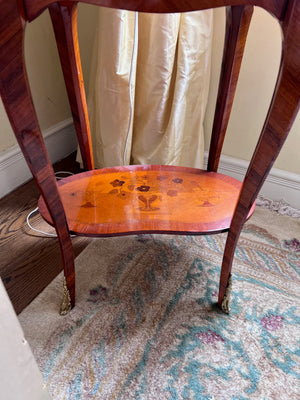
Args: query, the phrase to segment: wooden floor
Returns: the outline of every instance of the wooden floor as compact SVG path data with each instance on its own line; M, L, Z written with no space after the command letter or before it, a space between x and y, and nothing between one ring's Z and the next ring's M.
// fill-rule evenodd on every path
M0 276L11 300L16 312L19 313L41 292L62 269L62 264L58 242L56 238L46 237L33 231L27 227L26 218L29 212L37 207L37 201L39 197L39 193L34 182L30 181L6 196L0 200ZM75 160L75 154L73 154L54 166L55 171L62 171L79 172L79 167ZM72 238L75 255L76 256L84 249L91 239L80 237ZM55 233L52 228L45 223L37 213L31 219L33 227Z

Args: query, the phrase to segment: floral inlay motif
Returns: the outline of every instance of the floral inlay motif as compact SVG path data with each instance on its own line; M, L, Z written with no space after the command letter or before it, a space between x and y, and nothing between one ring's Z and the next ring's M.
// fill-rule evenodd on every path
M112 182L109 183L114 187L119 187L124 186L122 185L126 182L118 179L116 179Z
M143 204L143 206L139 209L142 211L154 211L158 209L157 207L153 207L152 204L157 198L157 196L155 195L153 195L148 198L142 195L141 194L138 198Z
M183 181L184 180L180 178L176 178L172 180L173 182L177 184L181 184Z
M168 196L173 197L177 196L178 192L175 190L168 190L167 193Z
M130 193L124 191L120 191L120 192L117 196L122 199L125 200L129 197L130 197Z
M150 186L144 185L142 185L138 187L135 189L141 192L148 192L150 190Z
M176 202L176 198L182 198L190 194L195 200L194 207L215 207L220 203L220 199L226 197L223 190L222 195L216 190L213 191L203 188L194 176L175 174L171 171L162 171L152 171L147 172L143 171L139 174L118 175L108 180L109 187L106 193L121 199L125 202L135 198L136 193L139 201L136 205L136 209L143 212L150 212L160 210L163 203L170 204ZM100 188L100 193L104 189Z
M285 247L293 252L297 253L300 252L300 243L298 239L294 238L290 240L284 240L284 247Z
M283 325L284 318L280 315L277 315L271 314L262 318L260 322L263 327L268 331L274 331L282 327Z

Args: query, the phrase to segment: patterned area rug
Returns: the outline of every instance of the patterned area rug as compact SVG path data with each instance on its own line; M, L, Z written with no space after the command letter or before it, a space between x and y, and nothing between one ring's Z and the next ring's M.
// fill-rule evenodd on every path
M93 241L77 260L77 305L65 318L58 315L62 290L62 276L57 277L36 300L24 310L19 318L53 399L145 399L149 400L180 399L265 399L300 399L299 299L300 241L300 219L277 215L258 206L253 216L244 227L236 252L233 272L232 311L228 317L216 308L218 282L225 235L203 236L170 236L148 235L99 239Z

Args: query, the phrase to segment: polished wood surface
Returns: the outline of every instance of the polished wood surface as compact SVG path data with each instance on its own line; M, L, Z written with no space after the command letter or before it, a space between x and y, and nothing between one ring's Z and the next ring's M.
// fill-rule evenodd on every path
M87 170L92 170L94 167L90 129L83 78L80 55L78 43L77 22L77 12L78 10L77 3L70 4L68 7L55 3L49 9L58 46L58 50L69 100L70 105L75 128L82 157L83 166Z
M162 233L191 234L204 234L221 232L229 230L232 217L241 187L241 182L221 174L189 168L155 165L157 166L136 166L109 168L79 174L60 181L60 195L66 211L67 220L70 231L78 235L91 236L113 236L119 234L130 234L151 232ZM39 208L42 215L51 225L53 223L42 198L39 202ZM254 206L249 215L253 212Z
M226 24L225 41L222 66L221 70L219 87L213 124L208 161L207 170L217 172L223 144L225 137L238 80L239 73L242 61L247 35L253 12L253 6L235 6L226 8Z
M231 272L234 253L241 229L253 206L255 199L283 144L299 109L300 89L300 0L179 0L175 1L161 0L82 0L86 3L145 12L178 12L198 10L222 6L226 6L227 13L225 46L223 56L222 78L219 86L218 101L209 159L209 169L216 171L234 95L247 34L251 18L252 6L257 5L270 12L279 21L282 31L282 60L272 101L259 140L237 199L229 229L221 271L218 302L220 307L225 296ZM73 114L82 152L87 161L91 160L89 137L86 115L86 104L80 70L78 79L72 65L80 67L77 34L76 27L76 1L70 0L59 2L52 0L0 0L0 90L4 105L19 144L41 193L45 205L58 234L67 286L70 293L72 307L75 303L75 282L74 259L67 214L68 206L61 197L45 147L35 113L27 80L23 51L24 28L27 23L49 6ZM133 209L157 207L157 199L150 199L142 192L141 197L133 198L138 204L132 204ZM142 230L144 221L141 213L136 231ZM172 220L173 210L168 210L169 214L165 221ZM123 181L121 175L124 171L120 166L118 182ZM165 200L168 195L161 188L159 192ZM183 232L177 227L173 233ZM120 234L115 223L115 234ZM83 208L87 204L83 198ZM189 207L187 198L185 208ZM177 179L186 179L185 175ZM74 193L78 187L76 182Z
M260 6L269 12L281 21L284 17L288 0L171 0L173 1L167 0L81 0L82 3L92 4L105 7L135 11L155 13L163 13L184 12L202 10L211 8L231 6L239 6L243 5ZM30 21L35 18L48 6L56 2L56 0L24 0L24 3L28 20ZM67 5L78 2L76 0L65 0L60 3Z
M43 140L32 99L26 71L23 48L25 23L24 17L27 13L20 10L22 6L21 1L10 1L0 0L0 91L3 103L17 140L37 185L45 201L54 222L59 241L64 268L71 294L73 306L75 302L75 285L74 256L71 239L66 221L63 205L59 196L58 189L52 166Z

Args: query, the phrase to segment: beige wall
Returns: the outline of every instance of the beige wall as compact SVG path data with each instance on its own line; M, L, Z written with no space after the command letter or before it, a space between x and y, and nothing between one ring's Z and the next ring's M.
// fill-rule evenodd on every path
M234 104L222 153L234 157L249 160L256 144L271 98L278 70L281 52L281 33L279 25L267 12L259 8L255 9L249 33ZM223 9L215 10L213 45L212 50L212 67L210 91L205 123L205 130L206 134L205 141L208 148L215 104L224 36L225 14ZM280 169L300 174L300 114L296 120L280 154L274 166Z
M42 130L49 128L71 116L65 89L53 32L49 15L46 11L36 20L27 25L25 37L25 52L26 64L34 101L37 111L39 122ZM97 15L96 8L92 6L80 5L78 21L79 38L83 67L83 72L86 82L86 88L88 84L88 74L92 52L93 37L93 33L96 27L96 19ZM2 101L0 103L0 153L15 145L16 141L3 107Z

